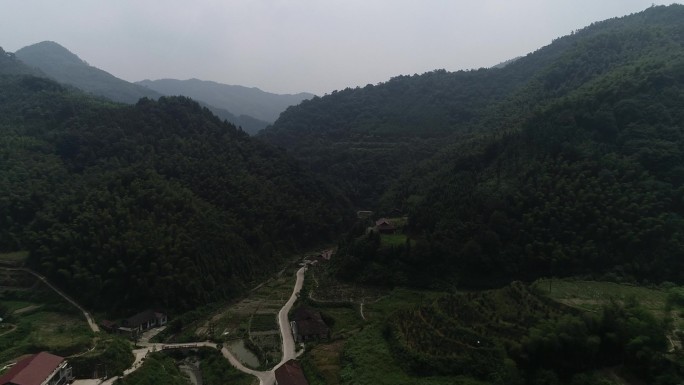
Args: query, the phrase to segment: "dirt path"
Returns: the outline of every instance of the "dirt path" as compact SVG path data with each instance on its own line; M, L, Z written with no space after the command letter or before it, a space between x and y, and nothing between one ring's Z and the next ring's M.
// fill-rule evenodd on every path
M87 321L89 326L93 332L98 333L100 330L97 324L89 313L74 300L59 289L54 286L43 276L37 273L30 269L26 268L12 268L0 267L5 270L19 271L23 271L33 275L47 285L51 289L63 298L82 312Z
M16 310L12 313L16 315L21 314L34 310L41 308L44 305L32 305L25 307Z

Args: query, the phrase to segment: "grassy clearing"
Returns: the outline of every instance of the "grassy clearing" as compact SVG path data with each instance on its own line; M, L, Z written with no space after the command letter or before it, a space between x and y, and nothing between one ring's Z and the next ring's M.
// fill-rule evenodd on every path
M66 356L78 353L87 349L92 345L93 335L84 320L73 315L59 312L46 306L35 311L12 316L9 321L16 326L16 330L0 336L0 362L4 362L24 354L33 353L43 350L47 350L57 354Z
M342 339L331 343L319 344L313 347L307 354L303 362L304 370L311 385L323 384L328 385L336 385L340 384L341 360L341 356L345 342Z
M374 301L365 302L364 313L367 320L384 320L397 310L418 305L431 303L434 300L446 294L441 292L416 290L404 288L395 288L384 296Z
M355 284L351 284L339 281L328 272L326 264L322 263L310 267L307 272L305 279L304 287L302 291L305 295L310 296L316 301L321 303L332 302L342 303L343 302L359 305L362 301L366 303L375 301L387 294L388 290L381 288Z
M15 300L3 300L2 302L2 306L3 306L7 309L8 313L13 313L18 310L23 309L36 304L34 302Z
M396 310L431 300L441 295L440 293L402 289L386 290L357 287L332 280L319 271L317 275L307 273L307 283L312 283L317 276L324 277L317 282L326 284L324 294L316 288L313 292L317 300L324 295L331 304L319 301L313 303L331 328L331 341L311 344L302 360L305 372L311 385L326 384L382 384L386 383L439 385L444 384L480 384L453 377L417 378L406 375L401 365L395 363L381 331L381 323ZM364 311L367 321L362 320L359 310L359 304L364 300ZM336 297L331 287L341 288ZM346 298L352 302L341 301Z
M598 311L602 306L613 301L624 303L628 301L635 301L661 319L665 316L665 308L668 293L663 290L654 289L608 282L586 281L575 281L556 279L542 279L533 283L532 287L539 292L561 303L584 310L592 312Z
M408 375L404 370L403 365L395 360L385 339L382 335L381 326L375 324L365 328L350 339L345 346L342 358L340 377L345 384L366 385L384 384L405 385L486 385L484 383L460 376L428 377L416 377Z
M162 353L153 353L148 355L140 368L126 377L115 382L116 385L148 385L155 384L178 385L190 385L190 380L180 372L173 359Z
M323 307L318 309L322 312L323 319L327 321L328 325L331 329L331 338L343 337L357 330L363 326L364 322L360 315L358 309L346 307Z
M684 329L684 303L680 301L668 301L674 292L682 291L682 288L658 289L608 282L563 280L559 279L542 279L533 283L532 287L539 292L563 304L591 312L600 311L601 307L613 301L621 303L635 302L650 312L658 319L671 325L667 334L672 348L682 349L681 336Z
M2 313L4 326L0 332L0 363L10 360L22 355L47 350L59 355L67 356L82 352L93 346L94 336L82 315L77 309L44 285L35 285L35 278L24 272L12 272L12 282L16 284L13 288L0 290L0 309Z
M407 241L407 236L404 234L381 234L381 246L386 247L396 247L405 246Z
M278 330L277 315L276 313L258 313L253 315L251 319L250 332L256 332L267 331Z
M28 251L15 251L17 252L1 253L0 254L0 262L4 261L12 263L23 263L28 257Z

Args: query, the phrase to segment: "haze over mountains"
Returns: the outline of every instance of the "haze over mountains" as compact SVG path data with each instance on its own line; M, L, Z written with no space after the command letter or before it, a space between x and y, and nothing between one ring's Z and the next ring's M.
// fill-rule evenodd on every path
M156 99L162 94L156 92L120 79L100 69L93 67L57 43L49 41L45 41L22 48L15 52L18 59L30 66L38 69L58 82L71 85L86 92L105 97L113 101L131 104L135 103L141 98L145 97Z
M338 350L340 384L376 384L382 381L359 381L358 367L376 375L379 362L400 362L398 384L604 384L601 371L620 366L640 383L676 385L684 378L680 348L668 353L663 331L676 321L658 322L625 299L593 313L554 304L524 283L547 277L565 277L674 287L684 285L684 14L682 5L652 7L638 14L597 22L498 68L452 72L438 70L306 99L282 112L272 126L251 137L186 97L143 98L133 105L113 103L60 84L23 65L19 54L0 54L0 252L29 251L28 264L89 305L113 312L162 305L178 312L241 294L258 274L286 263L291 252L337 243L337 251L320 278L388 288L407 286L431 291L392 290L392 302L401 303L403 294L416 300L400 312L374 312L358 330L344 328L343 339L358 337L356 349ZM218 102L239 89L208 82L167 80L140 83L172 94L181 88ZM351 221L359 208L402 218L401 232L388 237L370 230L373 221ZM72 55L61 59L64 67L87 66ZM359 318L357 310L345 303L344 318ZM684 305L684 291L668 306ZM474 292L504 286L502 291ZM316 370L312 359L305 370Z
M287 94L276 94L263 91L257 88L251 88L235 85L228 85L214 82L195 79L184 80L168 79L144 80L135 83L165 95L182 95L214 105L219 106L240 115L248 115L260 120L272 123L279 117L280 113L290 106L298 104L302 101L316 96L309 93Z
M58 82L73 86L86 92L118 102L133 104L143 97L156 99L163 95L171 96L178 95L191 97L214 112L219 117L237 125L247 133L254 134L276 120L280 113L288 107L314 95L306 93L292 95L282 95L265 92L255 88L228 85L195 79L181 80L166 79L153 81L147 80L136 83L128 82L90 65L57 43L46 41L19 49L15 54L18 59Z

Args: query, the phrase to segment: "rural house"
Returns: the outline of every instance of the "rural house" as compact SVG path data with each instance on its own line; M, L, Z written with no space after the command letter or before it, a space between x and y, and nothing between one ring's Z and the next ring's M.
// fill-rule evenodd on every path
M295 342L301 342L324 339L329 339L330 335L330 329L323 320L319 312L307 307L298 307L293 313L290 324L293 336Z
M72 369L64 358L47 352L40 352L40 353L29 356L19 361L11 368L4 375L0 376L0 385L60 385L69 383L73 380Z
M136 314L122 321L118 331L125 334L129 334L134 339L138 334L155 327L158 327L166 325L168 320L167 315L161 312L151 310L147 310Z
M385 218L382 218L376 221L376 227L379 233L384 234L393 234L397 231L395 226L391 224L389 220Z
M276 385L308 385L308 382L305 377L302 369L300 364L292 358L276 369L274 373L275 375Z

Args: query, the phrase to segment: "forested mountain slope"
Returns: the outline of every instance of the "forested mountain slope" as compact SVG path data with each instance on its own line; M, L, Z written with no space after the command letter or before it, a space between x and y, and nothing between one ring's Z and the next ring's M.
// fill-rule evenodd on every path
M28 65L38 69L56 81L73 86L88 93L105 97L113 101L131 104L137 102L141 97L158 98L161 94L141 86L120 79L100 69L91 66L62 46L54 42L45 41L22 48L15 52L16 57Z
M261 137L274 144L284 147L316 171L327 176L342 187L358 206L376 207L378 198L397 177L448 144L461 142L463 137L514 130L534 112L567 95L590 81L607 76L614 70L638 60L673 48L680 49L682 6L675 5L668 7L653 7L639 14L597 23L563 38L502 68L483 69L450 73L440 70L420 75L396 77L385 83L341 91L305 102L284 112L272 127L262 132Z
M281 151L254 140L187 98L142 99L134 106L113 104L68 90L50 80L27 76L0 76L0 251L30 250L29 263L87 305L101 310L114 311L156 305L182 310L212 300L229 297L244 289L244 282L275 265L285 252L331 240L349 212L341 199Z
M684 168L684 112L684 6L653 7L640 14L599 23L560 41L569 47L559 60L516 94L516 98L501 103L482 123L481 131L462 138L400 178L385 195L385 207L403 207L409 214L408 232L417 242L409 248L360 253L357 244L349 247L349 266L389 263L396 269L385 269L382 274L423 272L423 284L444 277L459 276L461 284L485 286L541 276L583 274L635 280L684 282L682 271L684 260ZM505 67L514 67L529 57Z

